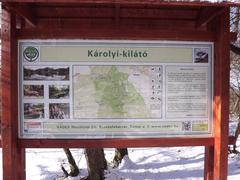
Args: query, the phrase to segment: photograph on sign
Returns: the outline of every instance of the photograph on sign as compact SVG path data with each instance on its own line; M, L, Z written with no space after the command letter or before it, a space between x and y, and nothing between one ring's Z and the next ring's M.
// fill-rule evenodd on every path
M24 103L24 119L43 119L44 117L44 104L42 103Z
M207 48L195 48L194 51L194 63L208 63L209 55L209 49Z
M19 61L19 97L20 107L19 111L20 121L19 138L64 138L68 139L113 138L130 138L192 136L212 136L212 67L213 61L212 54L213 48L212 43L199 42L135 41L84 41L38 40L21 40L19 44L19 53L21 53Z
M49 106L49 118L52 119L69 119L70 115L69 117L69 104L65 103L50 103Z
M69 80L69 67L56 67L52 66L47 67L37 66L24 66L24 80L28 80L35 81L33 80L44 81L56 81L65 80Z
M49 88L49 99L68 99L69 97L70 88L69 85L50 85Z
M28 99L26 98L43 98L44 96L44 85L23 85L24 97L24 98Z

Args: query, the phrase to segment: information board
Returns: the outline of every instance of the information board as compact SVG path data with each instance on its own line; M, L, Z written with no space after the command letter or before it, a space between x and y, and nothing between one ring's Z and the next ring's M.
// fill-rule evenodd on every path
M197 42L147 41L90 41L76 40L72 41L62 40L24 40L19 42L19 115L20 119L19 126L19 138L60 138L75 139L104 138L134 138L157 137L188 136L211 136L212 130L212 69L213 59L212 55L213 43Z

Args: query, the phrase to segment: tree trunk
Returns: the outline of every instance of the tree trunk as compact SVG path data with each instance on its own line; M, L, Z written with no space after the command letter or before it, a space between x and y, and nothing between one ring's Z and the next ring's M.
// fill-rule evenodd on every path
M235 54L240 55L240 47L237 46L233 44L230 44L230 50L235 53Z
M104 178L104 170L108 169L107 168L107 162L104 155L104 150L101 148L96 149L90 148L86 148L85 151L85 156L87 161L88 171L88 176L87 180L103 180Z
M237 129L236 127L235 135L234 139L235 138L233 149L233 153L238 153L238 151L236 149L236 145L238 137L240 134L240 120L239 118Z
M235 18L232 25L233 27L233 32L235 32L239 33L239 28L240 14L240 8L238 7L237 6L236 13L236 14L234 18ZM235 54L240 55L240 48L237 46L233 44L230 44L230 48L232 52L237 53Z
M114 168L118 167L122 160L125 155L128 155L128 151L127 148L116 148L115 151L115 155L113 160Z
M70 167L70 173L66 173L68 172L63 168L65 167L62 167L63 173L64 171L65 176L69 176L74 177L79 175L79 170L78 166L77 166L75 161L72 155L70 150L67 148L65 148L63 149L67 157Z
M240 12L240 8L238 7L236 7L236 13L235 11L236 15L234 17L235 19L233 21L233 32L239 32L239 28L240 14L239 16Z

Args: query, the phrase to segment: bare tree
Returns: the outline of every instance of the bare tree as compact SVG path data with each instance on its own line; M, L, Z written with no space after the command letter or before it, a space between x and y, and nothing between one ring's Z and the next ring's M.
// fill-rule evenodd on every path
M104 178L104 172L107 168L107 162L104 155L104 150L101 148L88 148L86 149L85 150L85 156L87 161L88 171L88 175L87 180L103 180Z
M115 151L115 155L113 161L114 168L118 167L124 157L124 156L128 155L128 151L127 148L116 148Z
M236 142L240 133L240 54L238 55L231 53L231 67L230 78L231 78L230 85L230 111L231 115L236 116L238 120L238 124L236 130L234 134L234 142L233 151L231 152L237 153L236 146ZM240 48L236 47L233 48L237 49L238 48L240 52Z
M237 153L236 147L236 143L239 135L240 133L240 43L239 39L240 35L240 26L239 28L240 20L240 8L239 7L235 8L232 8L231 13L231 30L238 33L238 39L235 43L231 43L230 46L231 52L232 50L231 57L231 63L230 68L231 66L230 77L230 113L238 119L238 124L234 134L234 140L233 153Z
M62 171L64 172L64 176L66 177L70 176L73 177L78 176L80 172L79 173L79 169L77 165L76 164L74 157L73 158L71 151L67 148L65 148L63 149L67 157L69 165L70 165L70 170L69 174L63 166L61 166Z
M91 180L103 180L104 178L104 172L107 168L107 162L105 158L104 151L102 148L88 148L86 149L85 150L85 155L87 163L88 175L89 176L84 179ZM67 176L74 177L78 176L80 172L79 169L71 152L70 149L66 148L63 149L67 157L70 168L70 172L68 172L62 165L61 168L64 174L64 177L69 177Z

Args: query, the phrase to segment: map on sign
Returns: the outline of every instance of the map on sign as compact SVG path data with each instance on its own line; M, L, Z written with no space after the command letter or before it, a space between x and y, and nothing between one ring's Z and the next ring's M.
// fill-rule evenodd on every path
M74 118L123 118L127 119L132 118L161 118L162 108L161 110L162 96L162 66L73 66L73 78L74 114Z

